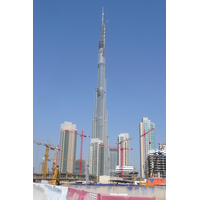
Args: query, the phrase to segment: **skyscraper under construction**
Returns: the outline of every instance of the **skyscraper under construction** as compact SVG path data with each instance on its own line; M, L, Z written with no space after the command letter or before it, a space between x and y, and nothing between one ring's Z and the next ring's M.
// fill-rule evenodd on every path
M92 126L91 143L92 145L92 139L97 138L102 141L103 141L103 145L101 142L101 145L108 146L107 125L107 120L106 99L106 88L105 67L105 29L104 16L104 12L102 8L102 16L101 27L100 38L98 54L98 80L97 87L95 91L95 100L94 113L94 117L92 120ZM100 165L104 168L100 170L102 173L98 175L109 175L109 166L108 149L104 147L103 153L104 151L104 155L99 157L101 160L102 165ZM92 155L94 151L94 146L90 145L90 157L94 157ZM90 168L93 168L93 165L98 165L93 162L95 161L91 162ZM97 148L101 148L99 145Z

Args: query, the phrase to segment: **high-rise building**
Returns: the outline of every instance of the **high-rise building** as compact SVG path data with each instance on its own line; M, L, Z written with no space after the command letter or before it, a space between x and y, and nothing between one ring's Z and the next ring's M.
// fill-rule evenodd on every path
M94 138L98 138L103 141L104 145L108 146L107 125L107 120L106 99L106 88L105 67L105 32L104 13L102 9L102 16L101 27L100 38L98 54L98 78L97 87L95 91L95 100L94 113L94 117L92 120L92 128L91 139ZM104 163L103 166L103 175L109 175L109 162L108 149L104 148L104 154L102 158L103 159L102 163Z
M92 137L91 142L89 149L89 170L90 174L96 175L99 179L99 176L103 175L104 157L104 150L107 149L100 146L104 146L104 145L103 141L98 138L93 138Z
M117 159L118 149L114 148L110 148L110 152L109 150L110 156L110 176L115 176L115 171L117 164Z
M59 151L59 160L58 158L59 170L62 172L66 172L73 173L74 169L74 163L76 159L76 150L77 138L77 134L73 134L76 132L77 132L76 125L66 121L60 126L60 135L59 148L63 150L61 151Z
M129 166L129 150L123 150L123 166ZM119 143L121 141L125 140L129 138L129 133L122 133L118 135L118 137L117 142ZM120 143L118 146L118 165L121 166L121 154ZM129 148L129 139L128 141L122 142L122 147L125 148Z
M140 176L143 178L147 177L147 168L148 170L147 161L147 157L149 150L156 150L156 146L155 131L155 124L150 120L146 117L144 117L140 123L139 127L140 149ZM153 130L148 133L144 135L144 131L146 132L150 130L153 129Z

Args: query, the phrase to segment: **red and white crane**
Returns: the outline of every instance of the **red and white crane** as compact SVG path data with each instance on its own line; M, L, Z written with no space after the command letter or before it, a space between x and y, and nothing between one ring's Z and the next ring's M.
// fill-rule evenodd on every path
M146 132L145 131L144 129L144 134L140 135L140 137L143 137L144 135L144 140L145 154L145 171L146 169L146 161L147 163L146 154L146 134L147 134L155 129L156 128L153 128L151 129ZM150 141L149 144L151 144Z
M83 141L83 137L90 138L90 136L88 135L83 134L83 130L82 133L78 133L77 131L66 130L64 131L68 131L70 133L76 134L80 136L81 138L81 144L80 157L80 161L79 174L81 174L82 164L82 153Z
M123 148L121 144L123 143L121 142L127 141L132 139L133 138L129 138L125 140L119 142L118 144L120 144L120 147L114 146L102 146L100 145L101 148L105 148L116 149L120 149L121 151L121 177L123 180L123 150L133 150L133 148Z
M123 180L123 150L133 150L133 148L124 148L122 147L122 143L127 141L132 140L132 138L128 138L126 139L121 141L116 143L116 144L120 145L121 155L121 177Z

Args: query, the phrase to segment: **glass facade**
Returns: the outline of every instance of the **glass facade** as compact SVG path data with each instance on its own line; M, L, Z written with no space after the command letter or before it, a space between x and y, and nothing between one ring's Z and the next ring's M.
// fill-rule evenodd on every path
M92 174L97 176L98 178L100 175L104 175L104 148L99 146L104 146L103 141L98 138L94 139L93 138L90 145L90 149L89 156L92 160L91 161L90 169L90 173L93 173Z
M110 176L115 176L115 171L117 164L117 157L118 153L116 152L119 150L115 149L110 149Z

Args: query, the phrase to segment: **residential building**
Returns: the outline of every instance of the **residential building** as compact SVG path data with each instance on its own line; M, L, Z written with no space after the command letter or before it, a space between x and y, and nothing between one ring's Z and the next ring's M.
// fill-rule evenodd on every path
M103 175L104 157L104 145L103 140L101 140L98 138L93 138L92 137L91 142L89 149L89 174L96 175L98 178L101 175Z
M129 150L124 149L123 152L123 166L129 166ZM129 139L129 134L130 133L122 133L118 135L118 137L117 141L118 143L121 141L125 141L123 140ZM121 165L121 147L119 143L118 145L118 154L117 163L120 167ZM122 142L122 148L129 148L129 140L128 141Z
M60 135L59 148L63 150L61 151L59 151L59 160L58 158L59 169L62 173L63 172L73 173L74 169L74 163L76 159L76 154L77 136L77 132L76 125L66 121L60 126Z
M156 148L155 128L155 124L150 120L146 117L144 117L140 123L139 126L140 151L140 175L142 178L146 178L147 174L147 167L148 169L147 162L147 157L149 150L155 150ZM146 134L144 133L149 132Z

